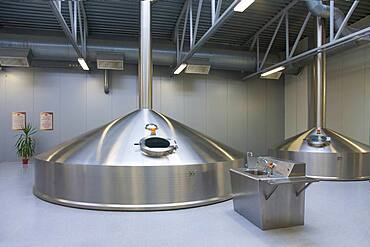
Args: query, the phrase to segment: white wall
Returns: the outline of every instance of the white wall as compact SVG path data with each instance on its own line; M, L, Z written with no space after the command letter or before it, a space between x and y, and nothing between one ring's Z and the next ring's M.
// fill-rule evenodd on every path
M20 69L9 69L1 73L2 83L1 82L2 101L0 133L2 142L0 143L2 160L12 161L16 159L14 150L15 136L17 132L11 130L11 112L16 111L23 111L27 112L27 121L33 122L34 126L39 126L39 113L42 111L50 111L54 112L54 131L40 131L37 135L38 140L37 151L41 152L64 141L84 132L89 129L99 126L121 115L128 113L137 108L136 101L136 77L125 73L112 72L112 79L117 82L111 95L107 96L103 93L102 85L103 77L102 73L96 74L81 73L75 70L62 70Z
M327 78L327 127L344 134L366 144L370 144L370 45L366 47L357 47L337 54L333 56L328 57ZM305 129L307 125L307 102L307 75L303 73L296 78L292 76L285 81L285 107L286 111L285 124L286 138L298 133Z
M50 111L54 112L55 131L37 133L38 142L37 151L42 152L61 142L71 138L88 130L99 126L119 116L127 114L137 108L137 75L136 66L128 66L124 72L112 72L112 89L109 95L103 94L103 72L87 73L78 70L34 69L7 69L0 74L0 161L11 161L17 159L14 149L17 133L11 130L11 111L26 111L28 120L32 122L35 126L39 126L39 112L44 111ZM240 74L221 71L213 71L207 76L183 75L179 77L170 77L168 68L155 67L153 100L154 108L169 116L225 143L243 152L251 150L259 154L265 154L268 147L281 141L284 136L284 84L280 81L255 80L246 82L240 80Z
M308 69L309 68L305 67L298 76L290 75L285 76L285 114L285 138L291 137L308 129L308 124L308 86Z

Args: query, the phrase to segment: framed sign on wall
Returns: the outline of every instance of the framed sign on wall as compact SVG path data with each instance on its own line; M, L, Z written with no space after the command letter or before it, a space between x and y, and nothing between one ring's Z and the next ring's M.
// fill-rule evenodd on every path
M12 112L12 130L21 130L25 128L26 124L26 112Z
M45 130L43 131L49 130L53 130L53 112L41 112L40 115L40 130Z

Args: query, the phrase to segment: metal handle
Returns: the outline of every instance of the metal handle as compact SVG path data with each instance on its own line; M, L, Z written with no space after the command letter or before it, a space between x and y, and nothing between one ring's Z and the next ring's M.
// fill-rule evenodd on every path
M319 180L313 178L305 177L289 178L289 177L287 178L277 178L266 182L269 183L267 184L274 185L290 184L305 183L318 182Z
M272 186L273 186L271 191L267 194L264 194L265 200L268 200L277 189L279 186L280 185L287 184L291 184L304 183L304 186L301 188L295 191L296 197L297 197L304 191L313 183L315 182L319 182L319 180L311 178L305 177L301 178L293 179L278 179L275 181L268 181L267 183Z
M151 135L153 136L156 135L156 131L158 130L158 126L156 124L150 123L146 125L145 128L146 129L151 131Z
M154 127L157 131L158 127L156 124L150 123L148 124L146 124L145 129L150 130L154 129L152 128L150 128L150 126L154 126Z

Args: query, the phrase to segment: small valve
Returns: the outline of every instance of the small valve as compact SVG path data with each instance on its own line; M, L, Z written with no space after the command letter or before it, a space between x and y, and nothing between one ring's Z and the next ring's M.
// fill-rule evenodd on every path
M276 165L272 162L269 162L267 166L269 169L273 169L275 166Z
M273 175L273 169L275 168L276 164L272 162L269 162L266 167L268 171L268 169L271 171L267 172L271 175Z

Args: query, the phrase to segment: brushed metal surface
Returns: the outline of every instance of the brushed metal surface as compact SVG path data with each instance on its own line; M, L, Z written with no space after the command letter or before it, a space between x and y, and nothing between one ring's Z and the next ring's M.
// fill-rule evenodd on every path
M145 109L140 109L58 146L50 151L37 156L35 160L35 175L34 194L45 200L60 204L84 208L106 209L113 210L159 210L177 208L183 208L208 204L229 199L231 195L229 168L243 167L245 161L243 154L224 145L180 123L153 110ZM144 126L149 123L158 125L157 136L174 139L179 147L174 153L161 157L151 157L143 154L138 145L133 145L151 133Z
M296 195L297 191L305 185L305 182L295 183L288 182L283 184L273 185L269 184L270 181L278 180L285 176L275 176L269 177L263 174L259 175L248 173L248 169L243 168L239 169L230 169L231 177L232 190L234 194L233 200L234 210L257 226L263 230L295 226L304 224L305 191L303 191L298 195Z
M314 147L309 145L305 139L316 130L313 128L286 140L285 142L272 150L270 150L270 154L277 157L306 163L306 174L307 176L324 180L363 180L370 179L370 147L338 133L332 130L325 128L321 129L322 133L331 138L330 145L322 147Z

